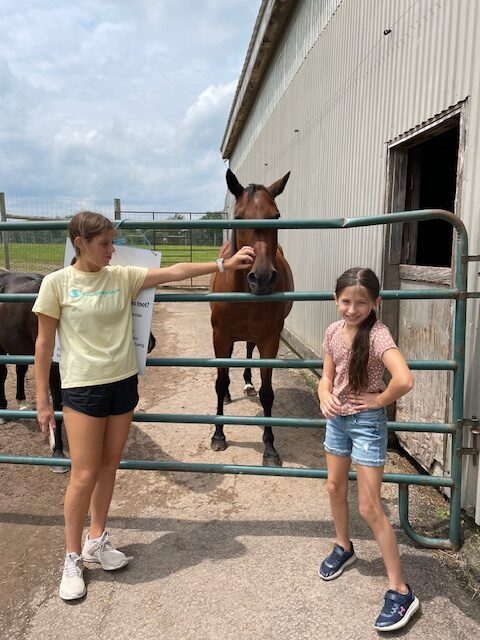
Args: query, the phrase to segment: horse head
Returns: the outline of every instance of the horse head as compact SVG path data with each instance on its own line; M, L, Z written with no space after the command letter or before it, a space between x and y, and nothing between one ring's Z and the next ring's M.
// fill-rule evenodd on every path
M250 245L255 249L255 261L251 269L246 276L247 284L252 294L263 295L273 293L277 279L277 271L275 266L278 244L277 235L277 229L259 229L254 227L246 229L235 229L232 234L232 252L236 252L241 246ZM234 213L234 218L240 220L278 219L280 214L275 203L275 197L282 193L288 180L290 172L283 177L267 187L257 184L251 184L244 188L229 168L226 175L227 184L230 191L235 197L236 201Z

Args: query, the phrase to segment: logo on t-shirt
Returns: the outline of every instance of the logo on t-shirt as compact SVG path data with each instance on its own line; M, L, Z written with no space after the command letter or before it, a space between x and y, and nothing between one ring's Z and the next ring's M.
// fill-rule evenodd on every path
M83 291L77 288L71 288L68 293L69 297L73 300L77 300L83 297L90 297L103 296L116 295L120 292L119 288L103 290L95 291L89 292L91 291Z

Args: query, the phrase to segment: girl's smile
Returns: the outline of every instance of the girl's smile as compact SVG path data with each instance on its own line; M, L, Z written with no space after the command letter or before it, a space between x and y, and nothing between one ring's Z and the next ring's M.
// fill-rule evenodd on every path
M335 300L340 317L344 320L347 326L351 328L356 328L368 317L370 313L378 304L380 299L373 301L368 292L364 287L355 285L344 288L339 296L335 296Z

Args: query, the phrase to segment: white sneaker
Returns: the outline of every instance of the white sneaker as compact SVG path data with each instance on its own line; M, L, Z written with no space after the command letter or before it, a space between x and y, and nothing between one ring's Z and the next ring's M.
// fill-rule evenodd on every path
M82 552L83 561L99 563L104 570L116 570L125 566L128 562L126 555L113 547L109 540L109 535L107 531L104 531L101 537L92 541L87 537Z
M63 574L59 590L60 597L64 600L72 600L82 598L86 592L86 588L83 576L83 564L82 557L75 553L66 553Z

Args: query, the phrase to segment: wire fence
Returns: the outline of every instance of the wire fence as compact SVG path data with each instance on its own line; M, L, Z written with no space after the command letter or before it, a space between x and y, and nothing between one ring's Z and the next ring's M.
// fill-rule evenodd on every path
M78 211L89 210L98 212L113 220L132 220L142 221L222 219L227 216L222 212L162 212L144 208L122 208L120 200L116 199L110 204L99 203L93 199L14 197L5 198L0 193L0 207L3 220L68 220ZM219 248L226 239L226 231L221 229L130 229L126 230L119 226L116 234L117 242L134 247L153 250L162 253L162 266L168 266L180 262L202 262L214 260L218 256ZM34 230L6 231L1 235L0 250L0 267L15 271L25 271L46 274L63 266L67 230ZM210 276L204 276L172 284L174 286L204 287L209 285Z

